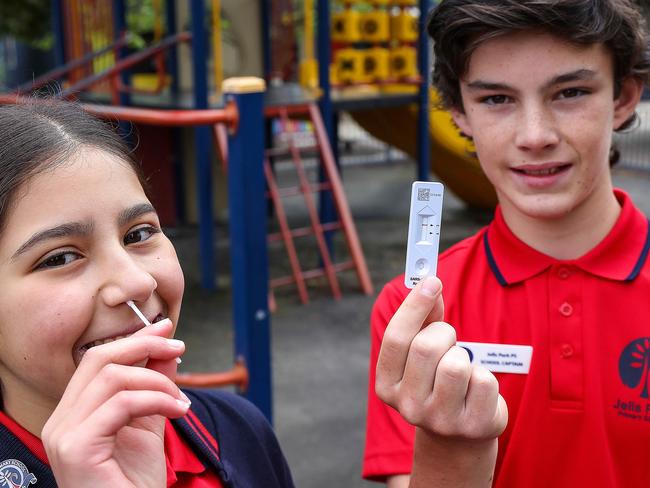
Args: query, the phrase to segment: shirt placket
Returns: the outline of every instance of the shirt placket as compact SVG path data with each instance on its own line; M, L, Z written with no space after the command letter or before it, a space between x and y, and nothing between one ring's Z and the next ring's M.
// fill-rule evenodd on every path
M553 407L565 409L582 409L583 396L584 392L583 383L584 376L583 335L583 323L582 282L584 278L580 270L572 266L563 264L552 266L549 277L550 359L550 369L551 403Z

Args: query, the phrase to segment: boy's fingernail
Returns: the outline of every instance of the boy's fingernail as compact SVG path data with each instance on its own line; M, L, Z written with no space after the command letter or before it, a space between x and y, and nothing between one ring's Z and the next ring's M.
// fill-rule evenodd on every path
M439 292L440 288L440 282L438 279L431 277L427 277L423 282L420 289L420 293L428 297L433 297Z
M191 400L187 396L182 390L179 390L180 395L182 400L184 400L186 403L191 404Z
M179 357L178 356L175 360L177 364L181 364L182 363L182 359Z

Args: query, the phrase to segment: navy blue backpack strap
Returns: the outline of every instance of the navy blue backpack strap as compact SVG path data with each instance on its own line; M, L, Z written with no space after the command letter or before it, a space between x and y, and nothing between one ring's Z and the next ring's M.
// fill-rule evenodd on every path
M293 488L294 484L287 464L271 426L261 412L246 399L228 392L213 390L184 390L192 402L191 410L195 415L173 421L197 448L200 454L214 466L226 486L236 488ZM198 419L208 432L213 435L218 446L218 452L212 447L199 426L191 424L197 421L192 419Z

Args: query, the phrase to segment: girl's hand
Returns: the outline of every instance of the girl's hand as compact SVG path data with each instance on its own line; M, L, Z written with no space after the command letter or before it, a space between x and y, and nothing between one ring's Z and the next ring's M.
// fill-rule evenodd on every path
M507 406L499 393L497 379L485 368L472 365L466 351L456 345L456 334L453 327L441 321L443 316L442 284L434 277L419 283L406 298L388 325L381 345L376 372L376 390L378 397L397 410L408 422L417 427L413 473L410 486L489 486L496 458L497 438L505 429L507 422ZM428 474L420 478L421 484L415 483L416 474Z
M58 485L62 487L113 487L160 488L166 486L166 465L163 440L165 417L174 418L183 416L189 407L189 402L173 381L177 365L176 360L184 351L184 343L166 337L172 332L172 322L167 319L142 329L130 337L94 347L86 352L67 387L61 400L42 430L42 439Z

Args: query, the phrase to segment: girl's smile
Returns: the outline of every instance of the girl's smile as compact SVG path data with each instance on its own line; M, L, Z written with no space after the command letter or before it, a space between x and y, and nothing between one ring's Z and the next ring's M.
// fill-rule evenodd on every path
M168 317L177 324L184 284L182 273L172 244L162 232L158 218L132 168L116 156L90 148L82 148L72 159L34 176L18 191L13 208L9 210L0 239L0 280L3 284L3 292L0 296L0 339L4 350L0 366L4 410L25 426L46 420L56 405L76 367L90 348L127 337L144 326L125 302L133 299L151 322Z

